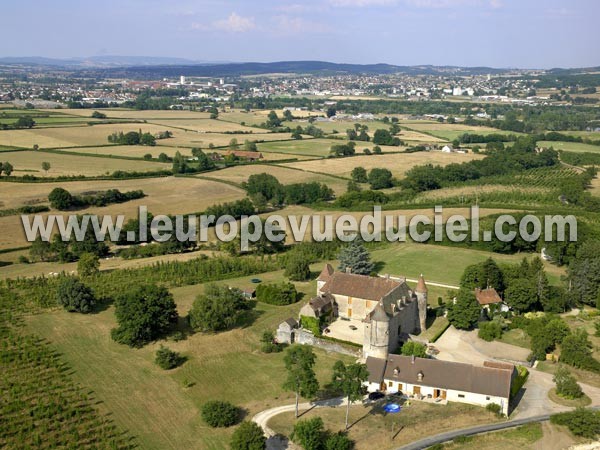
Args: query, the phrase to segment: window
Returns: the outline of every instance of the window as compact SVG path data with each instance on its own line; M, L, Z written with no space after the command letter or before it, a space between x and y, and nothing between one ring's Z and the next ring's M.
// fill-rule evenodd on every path
M348 305L351 305L352 303L352 297L348 297L348 302L347 300Z
M490 400L490 396L486 396L486 400L489 401Z
M388 382L388 387L391 387L389 388L393 387L393 382L391 381Z
M465 398L465 395L463 394L458 394L458 398Z

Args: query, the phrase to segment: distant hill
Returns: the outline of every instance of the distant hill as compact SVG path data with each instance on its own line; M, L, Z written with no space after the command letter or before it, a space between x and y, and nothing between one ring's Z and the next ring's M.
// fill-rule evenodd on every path
M137 79L153 79L165 77L173 78L180 76L232 77L246 75L257 75L273 73L300 74L381 74L403 73L410 75L425 75L429 74L460 75L504 74L516 70L503 68L420 65L416 66L396 65L383 63L375 64L351 64L314 61L244 62L200 61L174 57L118 56L105 55L88 57L56 59L41 57L0 57L0 65L32 66L38 69L48 68L80 71L90 76L103 77L125 77ZM600 68L568 69L551 69L546 73L558 75L568 75L582 73L598 72Z
M257 75L273 73L300 74L382 74L403 73L415 75L424 74L450 74L465 75L506 73L509 69L499 69L484 67L463 68L446 66L442 67L428 65L420 66L400 66L382 63L378 64L348 64L319 61L282 61L266 63L253 62L237 63L222 63L216 64L206 63L190 65L174 65L138 66L89 70L90 75L113 77L127 77L145 79L150 79L164 77L176 77L180 75L205 77L253 75Z

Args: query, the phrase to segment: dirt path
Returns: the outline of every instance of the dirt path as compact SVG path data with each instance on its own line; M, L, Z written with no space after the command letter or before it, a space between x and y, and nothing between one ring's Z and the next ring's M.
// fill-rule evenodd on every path
M567 449L576 442L570 436L548 422L543 422L542 425L543 437L537 441L532 446L532 450L560 450Z

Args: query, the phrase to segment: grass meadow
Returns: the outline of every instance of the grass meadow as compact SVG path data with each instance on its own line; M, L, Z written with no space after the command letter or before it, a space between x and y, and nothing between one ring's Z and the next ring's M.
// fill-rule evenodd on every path
M165 372L153 363L154 355L160 343L148 345L141 349L131 349L110 340L110 329L115 326L114 311L112 307L93 315L79 315L58 311L36 315L27 320L29 328L50 341L72 368L75 380L91 388L116 423L134 435L143 449L185 448L194 449L223 449L227 447L233 429L212 429L205 425L200 417L199 410L204 402L215 399L228 400L244 408L247 418L264 409L284 403L293 403L293 396L282 389L285 373L282 354L262 354L259 349L259 338L265 329L274 329L285 318L296 315L302 303L286 306L271 306L258 303L255 317L242 327L220 333L195 333L183 341L166 343L171 349L182 352L188 359L182 367ZM181 316L186 315L194 299L203 289L202 285L172 289ZM318 379L324 384L330 379L332 366L337 359L350 359L316 350ZM249 276L241 280L228 280L226 284L249 284Z

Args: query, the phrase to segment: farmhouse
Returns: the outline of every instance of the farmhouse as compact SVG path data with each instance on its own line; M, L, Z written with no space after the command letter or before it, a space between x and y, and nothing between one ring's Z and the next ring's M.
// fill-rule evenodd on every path
M369 392L382 391L390 393L400 393L410 398L422 399L426 398L441 402L446 401L452 401L484 406L493 403L500 405L503 414L508 414L509 403L512 381L516 373L514 366L510 364L487 363L481 366L408 356L390 354L387 358L368 357L366 362L369 373L367 388Z
M350 327L355 330L363 346L363 357L374 356L384 358L397 348L399 340L406 340L409 334L418 333L426 328L427 288L422 275L415 290L410 289L404 278L376 277L354 274L349 272L336 272L331 265L327 263L317 280L317 296L304 305L300 312L300 316L320 319L327 316L331 319L340 319L344 322L336 321L329 326L330 336L345 340L349 340L343 333Z

